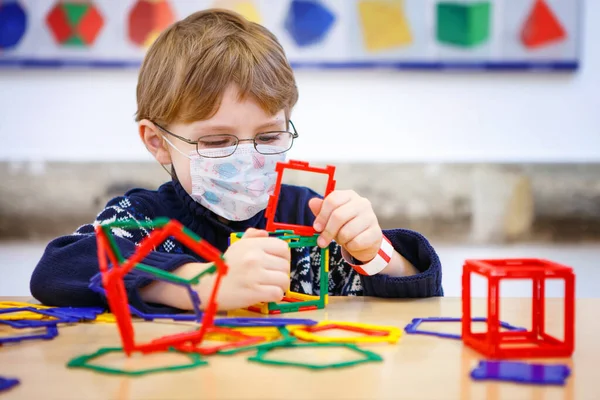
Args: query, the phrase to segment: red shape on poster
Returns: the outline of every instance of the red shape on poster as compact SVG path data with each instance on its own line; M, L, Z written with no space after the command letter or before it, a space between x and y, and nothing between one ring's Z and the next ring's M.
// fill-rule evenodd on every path
M128 35L130 40L137 45L147 47L153 42L155 38L175 20L174 14L168 1L166 0L153 1L149 0L139 0L133 7L129 15Z
M532 49L560 41L565 39L567 35L565 30L545 0L535 0L535 3L525 23L521 32L521 40L525 47Z

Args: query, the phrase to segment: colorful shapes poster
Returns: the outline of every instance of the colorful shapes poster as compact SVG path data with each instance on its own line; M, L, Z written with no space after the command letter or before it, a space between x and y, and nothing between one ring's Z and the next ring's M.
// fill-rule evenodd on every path
M174 22L200 10L217 7L233 10L253 22L262 24L277 36L294 68L324 68L471 69L575 70L579 66L581 31L582 0L118 0L0 0L0 67L91 67L138 68L147 49L161 32Z

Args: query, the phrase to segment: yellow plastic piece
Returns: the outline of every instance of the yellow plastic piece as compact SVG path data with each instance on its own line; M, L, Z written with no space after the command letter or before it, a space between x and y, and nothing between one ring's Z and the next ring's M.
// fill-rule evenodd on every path
M274 340L280 337L281 333L277 327L247 327L243 328L234 328L233 330L249 336L258 336L263 338L268 341ZM206 333L211 336L209 338L212 340L219 340L223 341L230 340L230 335L222 333Z
M20 320L24 319L31 320L36 320L51 319L51 317L40 314L35 313L28 311L24 311L15 313L7 314L0 314L0 320ZM0 309L30 307L38 309L48 309L53 307L44 306L37 304L33 304L29 303L12 301L4 301L0 303Z
M403 0L363 0L358 3L359 12L363 33L364 43L367 50L371 52L375 52L408 45L412 43L412 37L408 20L404 12L404 4Z
M304 301L319 300L319 296L303 294L302 293L292 292L288 290L285 295L285 296L290 298L299 300Z
M329 277L329 263L330 261L329 248L327 248L324 254L325 258L325 265L324 267L325 271ZM325 305L328 305L329 301L329 297L328 292L329 290L327 286L327 291L324 297L324 301Z
M331 337L319 335L320 333L325 331L315 332L305 331L306 327L301 327L288 329L291 334L302 340L307 341L325 343L372 343L387 342L392 344L397 343L402 334L401 329L391 326L383 326L360 323L329 321L323 321L314 326L319 327L333 324L340 326L354 327L387 332L387 335L383 336L371 336L365 335L361 336Z

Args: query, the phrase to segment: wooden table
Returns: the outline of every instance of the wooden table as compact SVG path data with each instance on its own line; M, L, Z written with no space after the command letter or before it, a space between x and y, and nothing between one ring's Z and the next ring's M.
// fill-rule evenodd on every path
M276 367L247 362L248 354L229 356L210 356L208 365L179 372L168 372L132 378L106 375L80 369L69 369L64 365L75 356L93 352L104 346L121 346L115 324L83 324L59 327L59 337L49 341L34 341L0 347L0 376L20 378L21 385L0 396L2 400L17 399L173 399L177 398L236 399L476 399L536 399L600 399L600 373L597 368L600 361L600 299L581 299L577 301L576 351L572 359L552 360L538 360L564 363L571 366L573 373L565 387L543 387L501 383L475 382L469 378L469 371L481 358L477 353L463 346L461 341L418 335L404 335L396 345L368 345L369 349L381 355L385 361L336 370L313 371L292 367ZM327 309L286 315L292 317L351 321L404 327L412 318L435 316L459 317L461 301L457 298L438 298L418 300L391 300L368 298L332 298ZM502 299L501 320L527 327L531 318L528 299ZM161 354L135 357L127 361L122 354L113 354L98 362L113 365L148 368L183 356ZM135 324L137 338L144 340L191 329L172 322L140 322ZM325 353L315 349L277 351L293 353L280 355L295 359L318 360L348 356L335 350ZM557 335L561 322L560 299L547 299L547 324L549 333ZM485 316L485 299L474 299L474 315ZM436 329L459 332L459 324L439 324ZM31 301L25 298L0 298L0 300ZM7 334L3 327L0 334Z

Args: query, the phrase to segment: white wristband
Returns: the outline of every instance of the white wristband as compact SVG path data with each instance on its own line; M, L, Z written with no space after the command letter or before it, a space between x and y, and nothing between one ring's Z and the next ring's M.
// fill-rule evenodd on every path
M369 276L375 275L381 272L384 268L388 266L391 260L394 249L390 241L383 235L381 246L375 258L367 263L363 264L353 264L359 260L355 260L351 261L346 260L351 267L356 270L359 274ZM343 250L343 255L345 252Z

